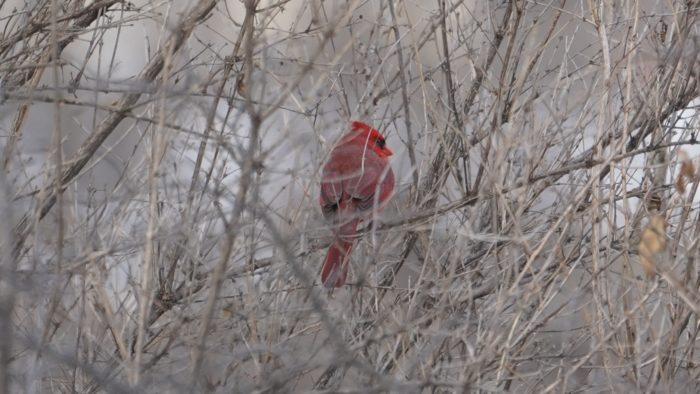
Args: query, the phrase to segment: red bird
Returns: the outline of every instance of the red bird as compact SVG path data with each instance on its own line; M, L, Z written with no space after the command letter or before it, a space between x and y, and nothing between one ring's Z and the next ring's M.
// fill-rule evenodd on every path
M385 137L377 130L357 120L351 123L351 130L343 136L331 152L330 156L323 169L321 184L320 201L324 217L332 224L335 238L327 253L321 273L322 284L327 287L341 287L345 283L348 271L348 260L357 232L358 225L384 207L392 195L395 182L394 175L387 158L393 153L386 145Z

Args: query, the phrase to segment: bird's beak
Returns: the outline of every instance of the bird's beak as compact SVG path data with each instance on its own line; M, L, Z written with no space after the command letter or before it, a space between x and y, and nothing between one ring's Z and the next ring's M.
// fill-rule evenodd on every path
M393 153L389 148L385 147L384 149L383 147L384 154L387 156L391 156Z

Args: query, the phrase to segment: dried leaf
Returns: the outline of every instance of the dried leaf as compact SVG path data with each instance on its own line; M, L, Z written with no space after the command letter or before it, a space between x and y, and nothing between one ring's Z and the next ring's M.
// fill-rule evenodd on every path
M674 184L675 187L679 194L681 194L685 193L685 183L684 178L680 173L677 177L676 181Z
M232 304L227 304L229 305L225 305L222 309L222 315L224 319L232 319L234 316L234 310L235 310Z
M661 205L662 201L661 196L658 192L653 192L649 195L648 200L648 204L647 204L649 211L657 211L661 209Z
M658 39L662 44L666 42L668 27L667 23L663 20L659 20L659 26L657 27L657 31Z
M683 194L686 189L686 184L693 181L695 174L695 170L694 165L692 161L688 155L684 150L678 150L678 158L680 162L680 170L675 181L674 185L679 194Z
M244 78L242 75L237 81L237 89L239 94L243 97L247 97L247 87L245 83Z
M681 150L679 153L679 158L681 161L681 167L679 175L687 178L690 180L694 178L695 172L694 166L692 161L685 151Z
M662 216L657 214L651 217L649 223L642 232L639 249L640 264L648 277L653 277L656 271L657 263L657 259L660 253L664 251L666 246L666 223Z

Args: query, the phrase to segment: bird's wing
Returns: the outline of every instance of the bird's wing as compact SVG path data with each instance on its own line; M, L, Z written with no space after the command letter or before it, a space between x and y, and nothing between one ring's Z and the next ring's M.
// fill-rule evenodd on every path
M333 150L330 157L323 170L321 185L321 206L336 205L344 198L358 200L361 209L368 203L367 209L372 207L374 197L378 192L381 196L382 189L389 185L393 186L394 178L393 174L386 159L380 157L371 150L365 150L363 146L351 145L342 145Z

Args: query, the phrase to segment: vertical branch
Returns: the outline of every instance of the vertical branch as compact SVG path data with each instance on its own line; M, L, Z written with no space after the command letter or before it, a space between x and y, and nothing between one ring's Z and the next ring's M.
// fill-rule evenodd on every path
M414 187L418 187L419 182L418 175L418 167L414 148L415 142L411 125L410 103L408 93L408 84L403 57L403 53L402 46L400 42L401 37L395 10L394 0L388 0L389 9L392 19L392 29L394 33L397 56L397 60L399 67L399 73L401 88L401 92L407 136L407 149L411 166L411 171L413 179ZM450 76L447 77L451 80ZM444 9L444 0L443 7Z
M53 121L51 149L53 153L53 162L54 170L50 176L53 180L52 191L56 196L56 240L55 269L59 274L59 279L63 272L64 228L64 215L63 192L61 182L61 172L63 165L63 148L62 143L63 137L61 127L62 95L59 80L61 76L59 72L59 46L58 15L59 7L56 0L51 0L50 10L51 14L50 41L51 65L53 84ZM47 312L44 316L44 326L40 345L34 360L35 367L41 357L42 349L50 339L51 332L55 323L54 316L61 302L61 298L65 288L64 280L57 279L53 285L52 293Z
M162 85L159 96L159 105L156 110L158 117L158 122L152 129L151 147L148 174L148 209L147 230L145 239L143 264L141 268L141 277L138 295L138 314L136 338L131 374L131 385L139 385L141 378L142 360L154 293L153 278L158 260L157 255L159 215L159 182L161 170L161 164L166 152L168 139L166 133L165 123L167 92L166 84L169 80L173 59L176 54L172 42L168 42L172 47L163 49L165 54L161 79Z
M63 164L63 154L61 122L62 100L62 96L59 84L60 75L59 72L58 19L58 13L59 5L57 0L52 0L51 3L52 20L51 25L51 43L52 59L51 63L53 82L53 105L54 109L53 120L54 169L53 178L53 192L56 196L56 202L57 206L56 215L57 216L56 223L56 243L56 268L60 271L62 269L63 261L64 229L64 220L63 193L61 179Z
M601 176L593 176L591 187L591 204L590 208L592 217L591 226L591 244L592 274L591 285L595 302L598 324L594 327L599 338L604 336L607 331L606 322L606 306L611 302L607 299L600 299L606 294L605 287L601 282L599 274L604 264L600 260L600 249L599 242L601 238L603 224L600 216L603 189L601 185L602 180ZM608 121L606 115L608 110L610 90L612 88L611 81L611 70L610 51L606 23L607 17L606 8L603 1L594 4L595 0L591 0L590 5L593 21L597 31L600 43L603 61L602 68L603 77L602 82L602 92L599 103L596 125L596 142L593 159L598 162L604 159L604 142ZM593 174L601 174L601 166L594 166L592 170ZM607 358L603 356L603 363L608 364ZM614 176L610 176L610 182L614 182ZM610 190L614 190L613 186Z
M630 45L630 53L627 57L627 68L624 74L624 93L622 97L623 116L622 121L622 136L621 141L628 141L630 133L630 115L632 104L633 70L633 60L638 59L637 46L638 24L640 19L638 2L634 2L634 8L633 25L629 35L631 40ZM624 246L622 254L623 264L623 277L632 279L633 273L630 251L632 242L632 226L624 225L622 236ZM629 172L624 168L620 173L620 180L622 199L623 222L632 224L630 201L627 189ZM636 342L638 335L635 322L630 319L625 324L627 344L626 355L633 360L638 360L638 355L636 347ZM627 314L633 304L630 292L625 292L622 297L622 310ZM633 372L635 378L640 378L640 365L635 361Z
M253 54L255 45L254 28L254 23L249 23L245 26L248 30L240 33L245 35L245 62L244 77L248 91L246 95L245 105L246 111L251 120L249 141L242 162L241 174L238 185L238 192L234 201L234 209L226 223L226 237L222 254L214 269L210 279L209 292L202 315L202 322L192 367L191 381L192 387L196 387L199 378L206 347L206 340L224 279L224 274L230 258L232 254L239 229L240 220L247 203L247 196L253 179L254 167L257 160L256 154L259 143L259 136L260 128L263 118L253 104L251 83L254 70ZM246 18L253 20L259 0L246 0L245 4L246 12Z
M9 185L4 171L0 171L0 214L4 220L0 224L0 334L0 381L0 393L9 393L10 384L12 377L10 365L13 355L14 330L13 311L15 303L17 278L16 272L17 260L12 257L11 249L14 242L14 235L12 231L13 215L11 204L12 198Z

